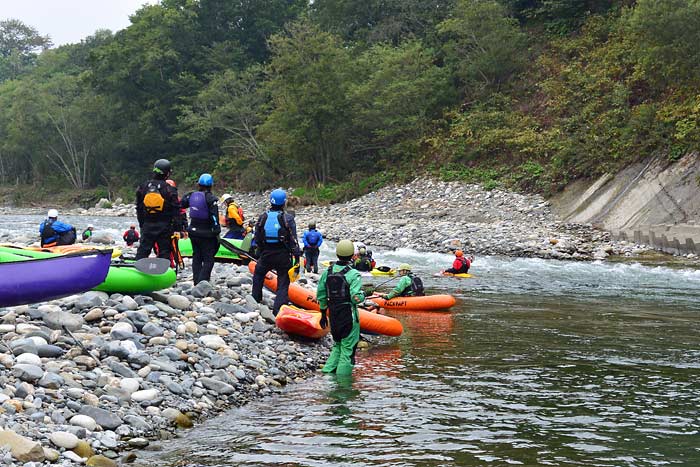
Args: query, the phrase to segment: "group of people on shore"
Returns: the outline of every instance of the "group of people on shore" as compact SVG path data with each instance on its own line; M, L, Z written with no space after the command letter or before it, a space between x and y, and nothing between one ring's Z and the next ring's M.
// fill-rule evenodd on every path
M253 234L252 244L256 250L249 255L257 260L253 275L252 296L258 303L262 303L264 279L269 270L277 272L277 289L272 311L276 317L282 305L287 304L290 276L287 272L299 266L302 253L305 258L305 271L318 273L319 249L323 242L323 235L317 230L315 222L310 222L302 237L302 248L297 238L297 229L293 213L286 212L287 194L282 188L271 191L268 210L246 225L243 210L228 193L222 196L223 216L219 216L219 199L212 192L214 181L212 175L205 173L199 177L196 190L179 197L176 184L169 178L172 172L171 162L166 159L159 159L154 164L151 177L136 189L136 210L140 235L133 224L123 235L124 241L131 245L138 241L136 260L148 257L153 251L158 257L171 260L180 231L191 240L193 279L195 284L210 279L216 253L219 249L222 226L228 228L224 238L243 239L249 233ZM371 252L363 244L356 250L352 240L344 239L336 244L336 260L321 274L317 287L317 297L321 310L320 326L330 328L334 343L331 353L322 371L326 373L350 374L354 365L354 358L360 332L357 306L365 302L360 271L371 271L376 265ZM387 300L400 296L424 295L421 278L412 275L412 267L405 263L398 267L398 283L388 294L374 294ZM53 208L40 227L42 246L70 240L71 231L75 242L75 230L71 225L58 222L58 212ZM472 260L458 250L453 265L447 272L458 273L468 271ZM83 235L92 236L92 225Z

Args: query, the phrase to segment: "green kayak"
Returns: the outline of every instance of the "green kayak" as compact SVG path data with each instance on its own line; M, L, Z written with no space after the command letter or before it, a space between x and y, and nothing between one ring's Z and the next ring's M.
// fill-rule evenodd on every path
M105 281L93 289L94 290L110 293L125 293L130 294L147 293L166 288L175 283L176 279L176 274L174 270L170 269L163 274L157 275L143 273L130 266L128 262L121 264L113 263L110 267ZM19 247L0 247L0 254L7 255L13 255L28 258L48 258L58 256L57 254L39 251L26 250Z
M240 263L245 261L245 259L228 249L223 245L221 245L215 257L215 262L233 262ZM180 238L178 245L180 250L180 254L184 257L192 257L192 244L190 238ZM248 248L245 248L246 240L232 239L227 239L221 238L220 242L226 242L239 249L248 250L250 243L247 243Z

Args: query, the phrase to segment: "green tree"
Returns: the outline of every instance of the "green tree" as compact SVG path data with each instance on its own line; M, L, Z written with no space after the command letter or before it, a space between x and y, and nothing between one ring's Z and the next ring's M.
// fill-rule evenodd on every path
M264 71L261 66L255 65L241 72L228 70L214 77L210 82L193 100L192 104L184 107L180 118L181 130L178 136L199 143L207 141L214 147L220 147L223 156L219 162L219 170L225 179L240 186L250 186L253 180L257 182L259 178L254 173L263 174L271 170L278 178L281 174L276 169L276 164L258 139L258 128L265 115L266 95L261 87L264 81Z
M376 45L363 54L358 60L359 74L366 78L352 88L351 99L353 106L354 125L358 134L364 134L365 138L354 138L354 152L376 155L378 151L409 154L415 154L418 141L427 131L432 120L440 115L441 109L456 98L450 83L449 70L436 66L432 51L424 47L419 40L404 42L399 48L386 45Z
M445 19L455 2L454 0L315 0L311 5L312 16L324 29L341 36L344 40L371 43L389 42L397 46L401 41L417 37L422 38L431 34L436 24Z
M443 50L447 61L453 69L456 77L466 94L478 94L482 90L497 90L515 74L522 70L527 62L527 44L525 34L520 31L517 22L506 15L506 9L494 0L459 0L451 17L440 24L438 30L444 41Z
M700 12L700 0L639 0L628 16L629 31L636 40L635 54L640 70L661 88L670 83L676 83L680 80L697 79L700 69Z
M307 19L289 25L288 33L275 35L270 40L272 59L269 66L269 79L266 86L271 98L272 110L261 128L262 139L277 162L298 177L309 177L314 181L323 183L344 173L353 163L346 157L351 141L351 120L348 93L349 86L356 77L353 72L352 59L348 49L343 47L339 38L322 31Z
M37 56L37 52L48 49L52 44L49 36L41 36L36 29L23 23L22 21L15 19L0 20L0 82L10 79L14 79L29 70L34 64Z

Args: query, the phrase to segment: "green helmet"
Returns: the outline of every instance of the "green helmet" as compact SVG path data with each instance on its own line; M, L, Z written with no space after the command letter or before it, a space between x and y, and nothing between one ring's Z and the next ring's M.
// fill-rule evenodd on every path
M399 271L408 271L410 272L412 270L411 265L410 265L406 263L402 263L398 268Z
M354 252L354 246L351 240L342 240L337 243L336 248L336 255L339 257L349 257L353 256Z

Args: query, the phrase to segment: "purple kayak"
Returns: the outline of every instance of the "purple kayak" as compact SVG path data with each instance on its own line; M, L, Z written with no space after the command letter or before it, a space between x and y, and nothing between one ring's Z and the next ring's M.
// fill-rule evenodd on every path
M72 254L39 259L34 259L8 254L0 254L0 307L14 306L51 300L90 290L103 282L109 270L111 259L111 250L91 250Z

